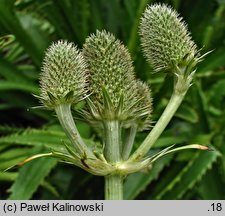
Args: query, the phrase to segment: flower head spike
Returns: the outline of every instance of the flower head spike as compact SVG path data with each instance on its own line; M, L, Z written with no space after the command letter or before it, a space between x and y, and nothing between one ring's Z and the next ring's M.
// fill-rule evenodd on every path
M53 108L58 105L64 103L73 104L78 102L84 98L86 93L87 67L83 57L74 44L64 41L59 41L52 44L47 50L45 56L41 74L40 79L41 93L40 98L42 102L45 106L49 108Z
M101 120L106 119L110 120L114 119L125 120L131 117L136 110L135 104L137 101L137 90L133 67L131 58L127 50L124 45L111 34L104 31L97 31L97 33L92 35L86 39L83 50L83 55L89 67L90 74L89 79L91 95L89 105L92 117L96 120Z
M147 59L152 65L155 71L166 70L170 70L174 68L174 65L179 66L187 66L191 60L198 61L197 57L198 53L197 48L191 37L186 25L181 18L178 13L168 6L164 4L153 4L155 5L148 6L143 15L141 19L140 29L141 43L145 55Z

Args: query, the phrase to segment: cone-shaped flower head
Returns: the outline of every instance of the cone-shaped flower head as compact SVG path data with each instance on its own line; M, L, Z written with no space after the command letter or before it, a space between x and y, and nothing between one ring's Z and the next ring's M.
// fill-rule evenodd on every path
M148 86L148 85L143 82L138 80L137 82L138 94L138 98L140 98L140 102L138 104L139 108L139 112L140 114L138 115L139 117L136 121L138 128L139 131L146 130L150 129L152 121L151 119L152 115L152 99L151 92Z
M147 59L153 67L154 71L165 70L172 70L174 65L178 66L187 66L188 62L193 60L198 52L195 44L192 40L189 32L186 25L181 18L178 13L168 6L164 4L153 4L155 5L148 6L143 15L141 19L140 29L141 43L145 55Z
M92 35L86 39L83 50L83 55L89 67L90 91L91 95L89 103L91 107L91 115L96 120L102 120L106 119L110 120L114 119L123 120L134 117L133 114L136 110L135 103L137 103L137 89L131 57L124 45L111 34L104 31L97 31L97 33Z
M44 59L43 63L42 72L40 78L41 93L40 98L42 102L45 106L49 108L53 108L58 105L64 103L73 104L78 102L83 99L86 93L87 67L83 57L76 47L73 43L69 43L65 41L59 41L52 44L47 50Z

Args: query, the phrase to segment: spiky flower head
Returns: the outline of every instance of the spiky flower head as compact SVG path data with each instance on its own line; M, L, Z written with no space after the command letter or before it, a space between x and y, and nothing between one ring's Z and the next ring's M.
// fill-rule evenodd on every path
M102 120L106 119L110 120L114 119L125 120L129 118L133 118L133 114L136 110L135 104L137 103L137 87L131 58L125 46L111 34L104 31L97 31L97 33L92 35L87 38L83 48L83 55L89 67L90 90L91 96L89 102L90 109L92 117L97 120Z
M74 104L78 102L83 99L86 93L87 66L81 54L77 48L74 44L69 42L60 40L60 41L53 43L47 50L44 59L43 63L42 72L40 76L40 81L41 93L40 97L41 101L45 106L49 108L53 108L58 105L63 103Z
M191 37L186 25L181 18L178 13L168 6L164 4L153 4L155 5L148 6L143 15L141 19L140 28L141 44L143 48L143 52L155 71L166 70L170 70L174 68L174 65L178 66L186 66L189 62L194 60L198 52L196 46Z
M138 102L139 111L137 112L141 113L138 115L139 117L136 121L137 126L139 131L146 130L150 129L152 121L152 97L151 92L147 84L143 82L138 80L137 82L138 96L140 99L139 104Z

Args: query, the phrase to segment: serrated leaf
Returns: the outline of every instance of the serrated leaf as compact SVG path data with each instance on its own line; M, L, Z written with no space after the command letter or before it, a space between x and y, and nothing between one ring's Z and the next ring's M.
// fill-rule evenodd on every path
M48 148L50 148L54 150L65 151L67 152L64 146L61 141L68 142L68 140L64 132L59 131L41 130L33 129L29 129L20 134L13 134L8 136L2 137L0 137L0 146L6 144L11 144L9 145L15 144L33 146L44 146Z
M213 169L209 170L203 178L202 180L197 186L198 193L201 195L201 199L208 200L212 199L214 200L218 200L224 197L225 194L225 190L223 178L220 178L225 174L220 171L220 162L214 164Z
M44 146L49 149L54 151L63 152L67 152L67 150L63 144L64 143L68 144L69 145L71 144L65 133L61 130L53 130L33 129L28 129L23 132L24 133L19 133L13 134L8 136L0 137L0 147L5 145L6 144L11 145L15 144L16 145L37 146ZM88 146L92 147L96 144L90 139L83 139Z
M188 189L191 189L203 176L216 160L220 154L216 151L211 152L213 151L201 152L199 151L194 154L192 158L187 165L174 176L172 180L168 183L166 187L165 187L154 196L156 197L151 197L151 199L181 199Z
M51 170L56 164L57 160L53 158L40 158L38 159L30 162L26 164L19 170L19 174L16 180L10 189L11 195L10 193L9 199L12 200L30 199L39 186L44 180L44 178L48 175Z
M170 162L172 158L172 156L169 156L165 157L160 159L160 160L153 164L152 170L151 168L148 172L149 173L135 173L131 175L128 176L126 182L125 180L124 189L124 199L129 200L135 199L141 192L145 190L148 185L154 180L157 179L160 173Z
M0 133L6 134L4 133L11 133L20 132L24 129L23 128L19 128L6 125L0 125Z

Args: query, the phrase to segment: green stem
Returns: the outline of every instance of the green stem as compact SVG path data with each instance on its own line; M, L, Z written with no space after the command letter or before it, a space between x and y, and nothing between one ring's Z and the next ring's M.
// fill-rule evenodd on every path
M123 198L123 177L120 175L114 175L116 174L112 175L105 176L105 199L108 200L122 200Z
M180 105L186 93L186 91L182 93L178 93L177 91L174 91L173 95L172 95L168 104L166 108L158 121L147 137L145 139L141 145L131 156L129 160L135 161L143 157L147 154L149 150L159 137L166 127L170 121Z
M108 162L114 163L120 161L121 157L120 148L120 126L118 121L107 121L105 122L104 123L105 140L105 144L104 151L105 157Z
M104 124L105 139L105 143L104 154L106 159L109 163L114 164L120 161L121 159L120 137L120 125L118 121L105 121ZM123 198L123 178L121 175L117 174L113 174L111 175L105 176L105 199L110 200L122 200Z
M62 104L55 107L55 109L56 113L61 125L63 128L67 136L73 144L75 149L79 155L80 154L82 156L86 156L90 158L95 158L94 154L92 152L86 145L81 137L73 119L70 107L70 104Z
M135 125L130 128L128 130L126 134L126 136L123 150L122 155L123 160L127 160L129 157L132 150L136 134L137 130L137 125Z

